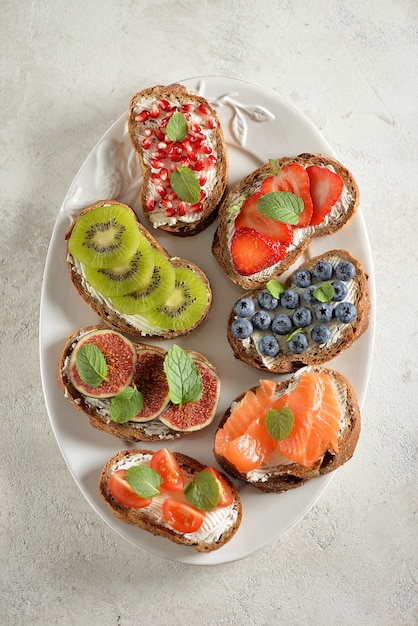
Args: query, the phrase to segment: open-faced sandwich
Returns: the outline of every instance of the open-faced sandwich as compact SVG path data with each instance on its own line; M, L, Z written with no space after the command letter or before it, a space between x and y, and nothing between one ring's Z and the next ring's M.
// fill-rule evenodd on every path
M175 235L186 236L194 235L207 227L217 217L217 210L226 189L228 170L227 152L222 128L217 115L207 100L200 96L189 93L183 85L174 84L166 86L159 85L137 92L130 101L128 116L128 129L133 146L138 154L143 176L141 191L141 202L144 215L152 226Z
M220 391L220 381L214 366L201 354L190 350L184 350L175 344L167 351L160 347L132 342L122 334L104 326L91 326L80 329L72 334L65 343L58 366L58 380L65 397L88 417L91 425L97 429L126 441L162 441L182 438L210 424L216 413Z
M121 451L109 460L103 469L99 486L101 495L116 517L123 521L182 545L189 546L200 552L207 552L221 548L233 537L240 525L242 514L241 500L235 487L228 477L212 467L207 467L192 457L163 448L155 452L150 450L129 450Z
M272 278L261 288L244 293L234 305L229 315L227 337L236 357L252 366L262 370L277 373L293 372L306 365L319 365L331 360L354 343L368 329L370 306L368 290L368 278L357 259L346 251L336 249L317 256L302 264L290 274L284 283Z
M291 379L281 382L261 380L259 385L245 392L233 402L221 420L215 437L214 454L221 467L232 476L248 483L265 492L282 492L302 485L314 478L334 470L349 460L353 455L360 432L360 412L355 393L349 381L341 374L333 370L316 367L307 367L299 370Z
M200 268L190 261L177 257L170 257L151 234L141 225L132 209L124 204L110 200L104 200L84 209L74 221L66 234L67 246L67 263L71 279L79 294L102 319L116 329L136 336L169 339L189 333L205 319L212 302L212 291L208 278Z
M335 159L318 154L305 153L295 157L284 157L270 161L239 181L227 195L219 210L219 220L212 247L213 254L224 271L231 280L245 289L254 289L263 285L269 280L279 276L292 265L308 246L312 238L332 234L344 226L354 215L359 202L359 191L351 172Z

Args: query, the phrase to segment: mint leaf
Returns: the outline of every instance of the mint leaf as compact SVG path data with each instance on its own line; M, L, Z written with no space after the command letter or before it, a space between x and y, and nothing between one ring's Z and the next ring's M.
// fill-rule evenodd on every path
M198 367L188 353L177 345L173 345L168 351L164 359L164 369L167 378L169 389L169 396L172 403L182 406L185 402L193 402L199 400L202 394L203 387L202 380Z
M313 294L316 299L320 302L327 302L331 301L334 295L334 287L330 282L326 282L319 287L313 290Z
M216 508L219 498L219 486L214 476L207 470L202 470L197 475L195 479L184 488L184 493L187 500L191 505L201 510L208 511Z
M170 140L174 142L181 141L185 138L188 132L188 124L186 119L183 114L179 112L175 112L171 117L166 127L166 133Z
M170 175L170 185L178 197L182 200L191 204L196 204L200 198L200 186L196 173L184 166L181 166Z
M300 327L295 329L292 332L287 335L285 339L287 342L291 340L296 334L302 331L302 328Z
M93 387L97 387L106 379L107 373L107 364L104 356L100 349L95 345L91 343L87 343L79 348L76 355L76 367L82 381L87 385Z
M143 394L138 391L136 387L126 387L119 392L111 401L110 406L110 416L113 421L119 423L125 423L131 420L142 410L144 403Z
M298 196L290 192L282 191L275 191L263 195L258 199L257 208L260 213L268 217L287 224L297 225L299 220L300 213L302 213L304 206L303 200Z
M294 419L293 411L289 407L285 407L279 411L272 408L266 415L265 420L266 429L274 440L283 440L289 436L293 427Z
M151 498L159 494L159 488L162 482L162 478L157 471L145 465L138 466L132 466L126 470L126 479L128 483L138 496L145 498Z
M273 175L277 175L280 172L281 168L277 160L273 159L269 159L269 163L273 172Z
M285 290L285 286L280 282L274 279L272 279L267 282L266 287L269 292L270 292L272 296L278 299Z

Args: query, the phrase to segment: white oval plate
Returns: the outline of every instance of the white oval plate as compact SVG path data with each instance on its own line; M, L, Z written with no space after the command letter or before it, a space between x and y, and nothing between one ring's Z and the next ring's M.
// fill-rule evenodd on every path
M69 189L57 218L46 261L40 308L40 357L43 388L51 424L64 458L78 486L93 508L117 533L136 546L152 554L179 562L204 565L225 563L246 557L278 538L304 516L317 500L331 479L330 475L315 479L306 485L283 494L265 494L248 485L239 485L243 506L243 519L240 529L232 540L219 550L209 553L198 553L191 548L183 547L119 521L101 500L98 490L98 480L102 467L113 454L127 447L125 443L90 427L87 417L71 405L63 396L57 384L57 365L66 337L78 328L99 321L96 316L79 296L72 285L66 268L64 236L74 217L86 206L100 199L114 199L132 206L146 227L139 206L140 171L127 132L127 115L123 114L104 135L85 161ZM302 152L318 152L335 157L329 145L310 121L288 101L271 91L256 85L233 79L214 77L198 77L181 81L189 90L204 95L216 109L223 125L230 157L230 186L270 158L296 155ZM218 417L224 412L234 398L266 375L235 359L226 339L226 321L229 310L242 291L224 276L210 252L215 224L194 238L178 238L157 232L153 233L170 253L195 262L207 273L213 288L213 306L205 322L191 334L176 341L182 347L195 349L208 357L217 367L222 383ZM350 224L335 235L318 239L309 246L308 255L313 256L332 248L346 248L360 260L369 276L372 303L374 303L374 284L371 252L363 219L360 210ZM362 405L366 393L372 354L374 331L374 315L368 330L355 345L329 364L350 378ZM169 446L174 450L188 454L207 464L215 464L212 450L217 417L207 429ZM147 444L134 446L156 448L161 446Z

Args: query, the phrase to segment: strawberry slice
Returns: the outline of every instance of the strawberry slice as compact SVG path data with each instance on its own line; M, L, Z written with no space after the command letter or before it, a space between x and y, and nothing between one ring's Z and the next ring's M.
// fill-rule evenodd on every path
M310 181L310 189L313 205L313 214L311 220L311 225L316 225L321 224L334 205L340 197L344 187L344 183L341 177L327 168L314 165L305 168Z
M310 223L313 211L313 207L310 192L310 184L309 177L304 167L296 163L288 163L281 168L278 174L267 178L263 182L261 188L261 193L268 193L276 191L285 191L293 193L301 198L304 203L304 208L299 217L298 227L306 226Z
M287 246L293 241L293 230L291 225L284 223L272 218L265 216L258 211L257 206L258 200L264 194L257 192L247 198L241 209L240 213L235 221L235 229L246 228L252 229L263 235L267 236L270 239L281 243Z
M253 229L247 228L241 228L236 230L232 238L231 245L231 254L236 271L243 276L248 276L261 271L277 263L286 253L286 247L278 242L273 242L260 234Z

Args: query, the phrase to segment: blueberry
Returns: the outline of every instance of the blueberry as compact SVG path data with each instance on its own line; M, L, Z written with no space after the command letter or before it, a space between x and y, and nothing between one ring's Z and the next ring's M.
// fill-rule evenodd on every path
M293 282L297 287L304 288L308 287L311 283L311 274L308 269L301 268L297 270L296 270L292 277Z
M302 306L295 309L292 317L293 323L297 327L304 327L309 325L312 321L312 314L310 309Z
M338 263L338 264L335 270L336 276L339 280L348 281L353 278L356 274L356 270L355 266L352 262L346 261L342 261Z
M327 261L322 260L317 263L314 267L313 272L313 277L318 281L324 281L328 280L332 277L333 271L333 267L331 263Z
M251 298L245 297L237 301L234 306L234 312L236 316L243 317L248 317L254 314L255 308L254 302Z
M273 318L271 328L274 333L280 335L286 335L290 333L292 328L292 320L288 315L284 314L278 314Z
M253 326L249 320L245 318L238 318L232 322L231 327L231 331L233 336L238 339L242 340L247 338L252 335L253 330Z
M316 319L321 323L325 323L330 322L333 316L333 305L330 303L324 302L326 303L322 303L315 305L314 310Z
M318 303L318 301L313 294L313 291L318 287L315 285L311 285L304 290L304 294L303 295L304 299L307 304L313 304Z
M332 284L334 290L334 294L332 298L333 301L337 301L338 302L344 300L344 299L347 295L348 291L348 289L345 283L340 280L336 280Z
M258 303L260 307L266 310L271 310L275 309L278 305L278 300L266 289L261 291L258 295Z
M288 347L289 351L295 354L301 354L307 350L308 346L308 340L306 336L302 333L296 333L288 342Z
M291 309L295 309L299 304L299 296L296 290L288 289L281 294L280 303L284 308Z
M267 330L270 326L271 322L271 318L268 312L262 310L255 313L251 320L254 328L258 330Z
M329 328L324 324L318 324L312 328L311 333L311 337L314 342L321 344L325 343L329 340L331 336L331 332Z
M262 355L267 356L273 357L277 355L280 349L279 343L275 337L271 335L265 335L260 341L258 345L258 349Z
M355 320L357 313L357 309L355 305L349 302L341 302L336 306L335 311L335 316L338 321L344 323L349 323Z

